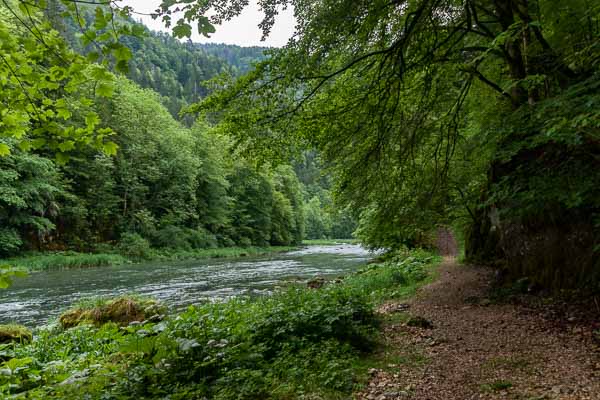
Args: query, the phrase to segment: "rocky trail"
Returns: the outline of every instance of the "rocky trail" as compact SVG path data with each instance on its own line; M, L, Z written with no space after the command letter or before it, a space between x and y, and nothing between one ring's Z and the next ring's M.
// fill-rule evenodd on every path
M459 265L449 256L439 268L439 279L420 290L416 296L406 303L387 303L379 310L385 317L384 332L385 345L378 356L381 361L377 368L370 368L371 377L364 390L356 394L354 398L373 400L400 399L462 399L502 399L543 400L600 399L600 351L589 326L579 326L576 322L560 326L537 308L516 304L495 304L488 297L494 271L484 268Z

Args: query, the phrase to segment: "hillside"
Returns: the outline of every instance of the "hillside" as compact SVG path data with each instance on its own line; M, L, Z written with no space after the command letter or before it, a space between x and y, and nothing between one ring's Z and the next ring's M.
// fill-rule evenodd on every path
M132 51L127 77L142 87L151 89L160 94L162 103L176 119L180 119L179 114L182 108L201 99L209 93L203 83L221 74L240 75L247 72L255 62L264 58L265 47L245 47L223 44L204 44L180 41L168 33L152 31L142 24L129 19L127 22L143 33L142 37L124 36L119 39ZM81 46L81 28L71 19L53 18L53 25L67 40L73 49L84 55L93 49L93 45ZM87 25L93 24L93 11L82 6L81 11ZM187 117L186 121L189 126L193 121Z

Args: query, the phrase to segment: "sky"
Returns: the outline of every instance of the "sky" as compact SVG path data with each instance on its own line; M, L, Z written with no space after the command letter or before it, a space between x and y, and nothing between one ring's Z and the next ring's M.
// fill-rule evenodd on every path
M295 22L292 10L281 11L272 30L270 35L265 41L261 41L262 31L258 28L258 24L262 19L264 14L260 11L256 0L250 0L249 6L245 9L241 15L219 26L216 26L216 32L212 34L210 39L200 35L196 31L192 36L193 42L208 43L219 43L234 44L242 46L261 46L280 47L286 44L288 40L294 33ZM145 13L150 13L154 11L161 2L161 0L124 0L119 4L132 6L136 12ZM134 20L140 20L152 30L156 30L169 31L164 26L160 20L155 20L148 16L133 14Z

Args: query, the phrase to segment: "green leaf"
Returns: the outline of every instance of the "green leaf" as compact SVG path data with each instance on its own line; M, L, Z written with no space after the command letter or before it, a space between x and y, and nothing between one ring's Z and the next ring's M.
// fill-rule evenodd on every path
M18 143L18 145L19 149L25 152L29 151L32 147L32 145L30 141L28 140L24 140Z
M99 53L95 51L92 51L88 53L86 57L89 62L95 62L99 59L100 55Z
M100 123L100 119L98 115L94 112L89 112L85 117L85 122L87 126L89 129L93 129L94 127Z
M202 16L198 18L198 32L207 37L211 37L208 35L216 32L216 29L210 22L207 16Z
M111 97L114 91L114 86L108 83L100 83L96 88L96 94L101 97Z
M109 16L105 16L102 7L96 7L95 11L94 28L97 30L102 30L107 27L108 21L112 18Z
M11 279L7 276L0 274L0 289L7 289L12 283Z
M114 50L114 54L118 61L119 60L123 60L127 61L127 60L131 59L132 54L130 49L123 45L120 45L119 47Z
M119 147L116 143L112 142L106 142L105 144L104 142L102 149L105 154L109 156L113 156L117 154L118 147Z
M64 165L67 164L70 159L70 157L68 154L60 153L62 152L58 152L55 154L55 158L56 162L60 165Z
M0 143L0 156L7 156L11 154L10 147L7 145L3 143Z
M59 144L59 149L63 152L67 152L74 149L75 147L75 142L71 140L64 142Z
M179 20L177 25L173 28L173 35L178 38L183 38L185 37L190 38L192 33L192 29L190 25L186 23L181 20Z
M31 141L32 148L39 149L42 147L46 145L46 139L42 138L37 138Z

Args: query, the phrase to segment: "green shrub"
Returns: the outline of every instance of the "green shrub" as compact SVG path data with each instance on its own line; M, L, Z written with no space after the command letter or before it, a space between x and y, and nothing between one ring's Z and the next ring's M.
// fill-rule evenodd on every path
M124 233L121 237L118 245L118 249L119 253L127 257L134 259L142 260L151 258L151 250L150 243L143 237L136 233Z
M15 253L23 244L21 239L18 233L13 229L3 228L3 226L0 230L0 256L9 256Z
M167 225L157 231L153 241L156 246L161 248L190 251L193 248L189 241L189 233L186 229L172 225Z
M197 249L218 248L218 242L215 236L206 230L201 228L195 230L189 230L187 240L193 249Z

